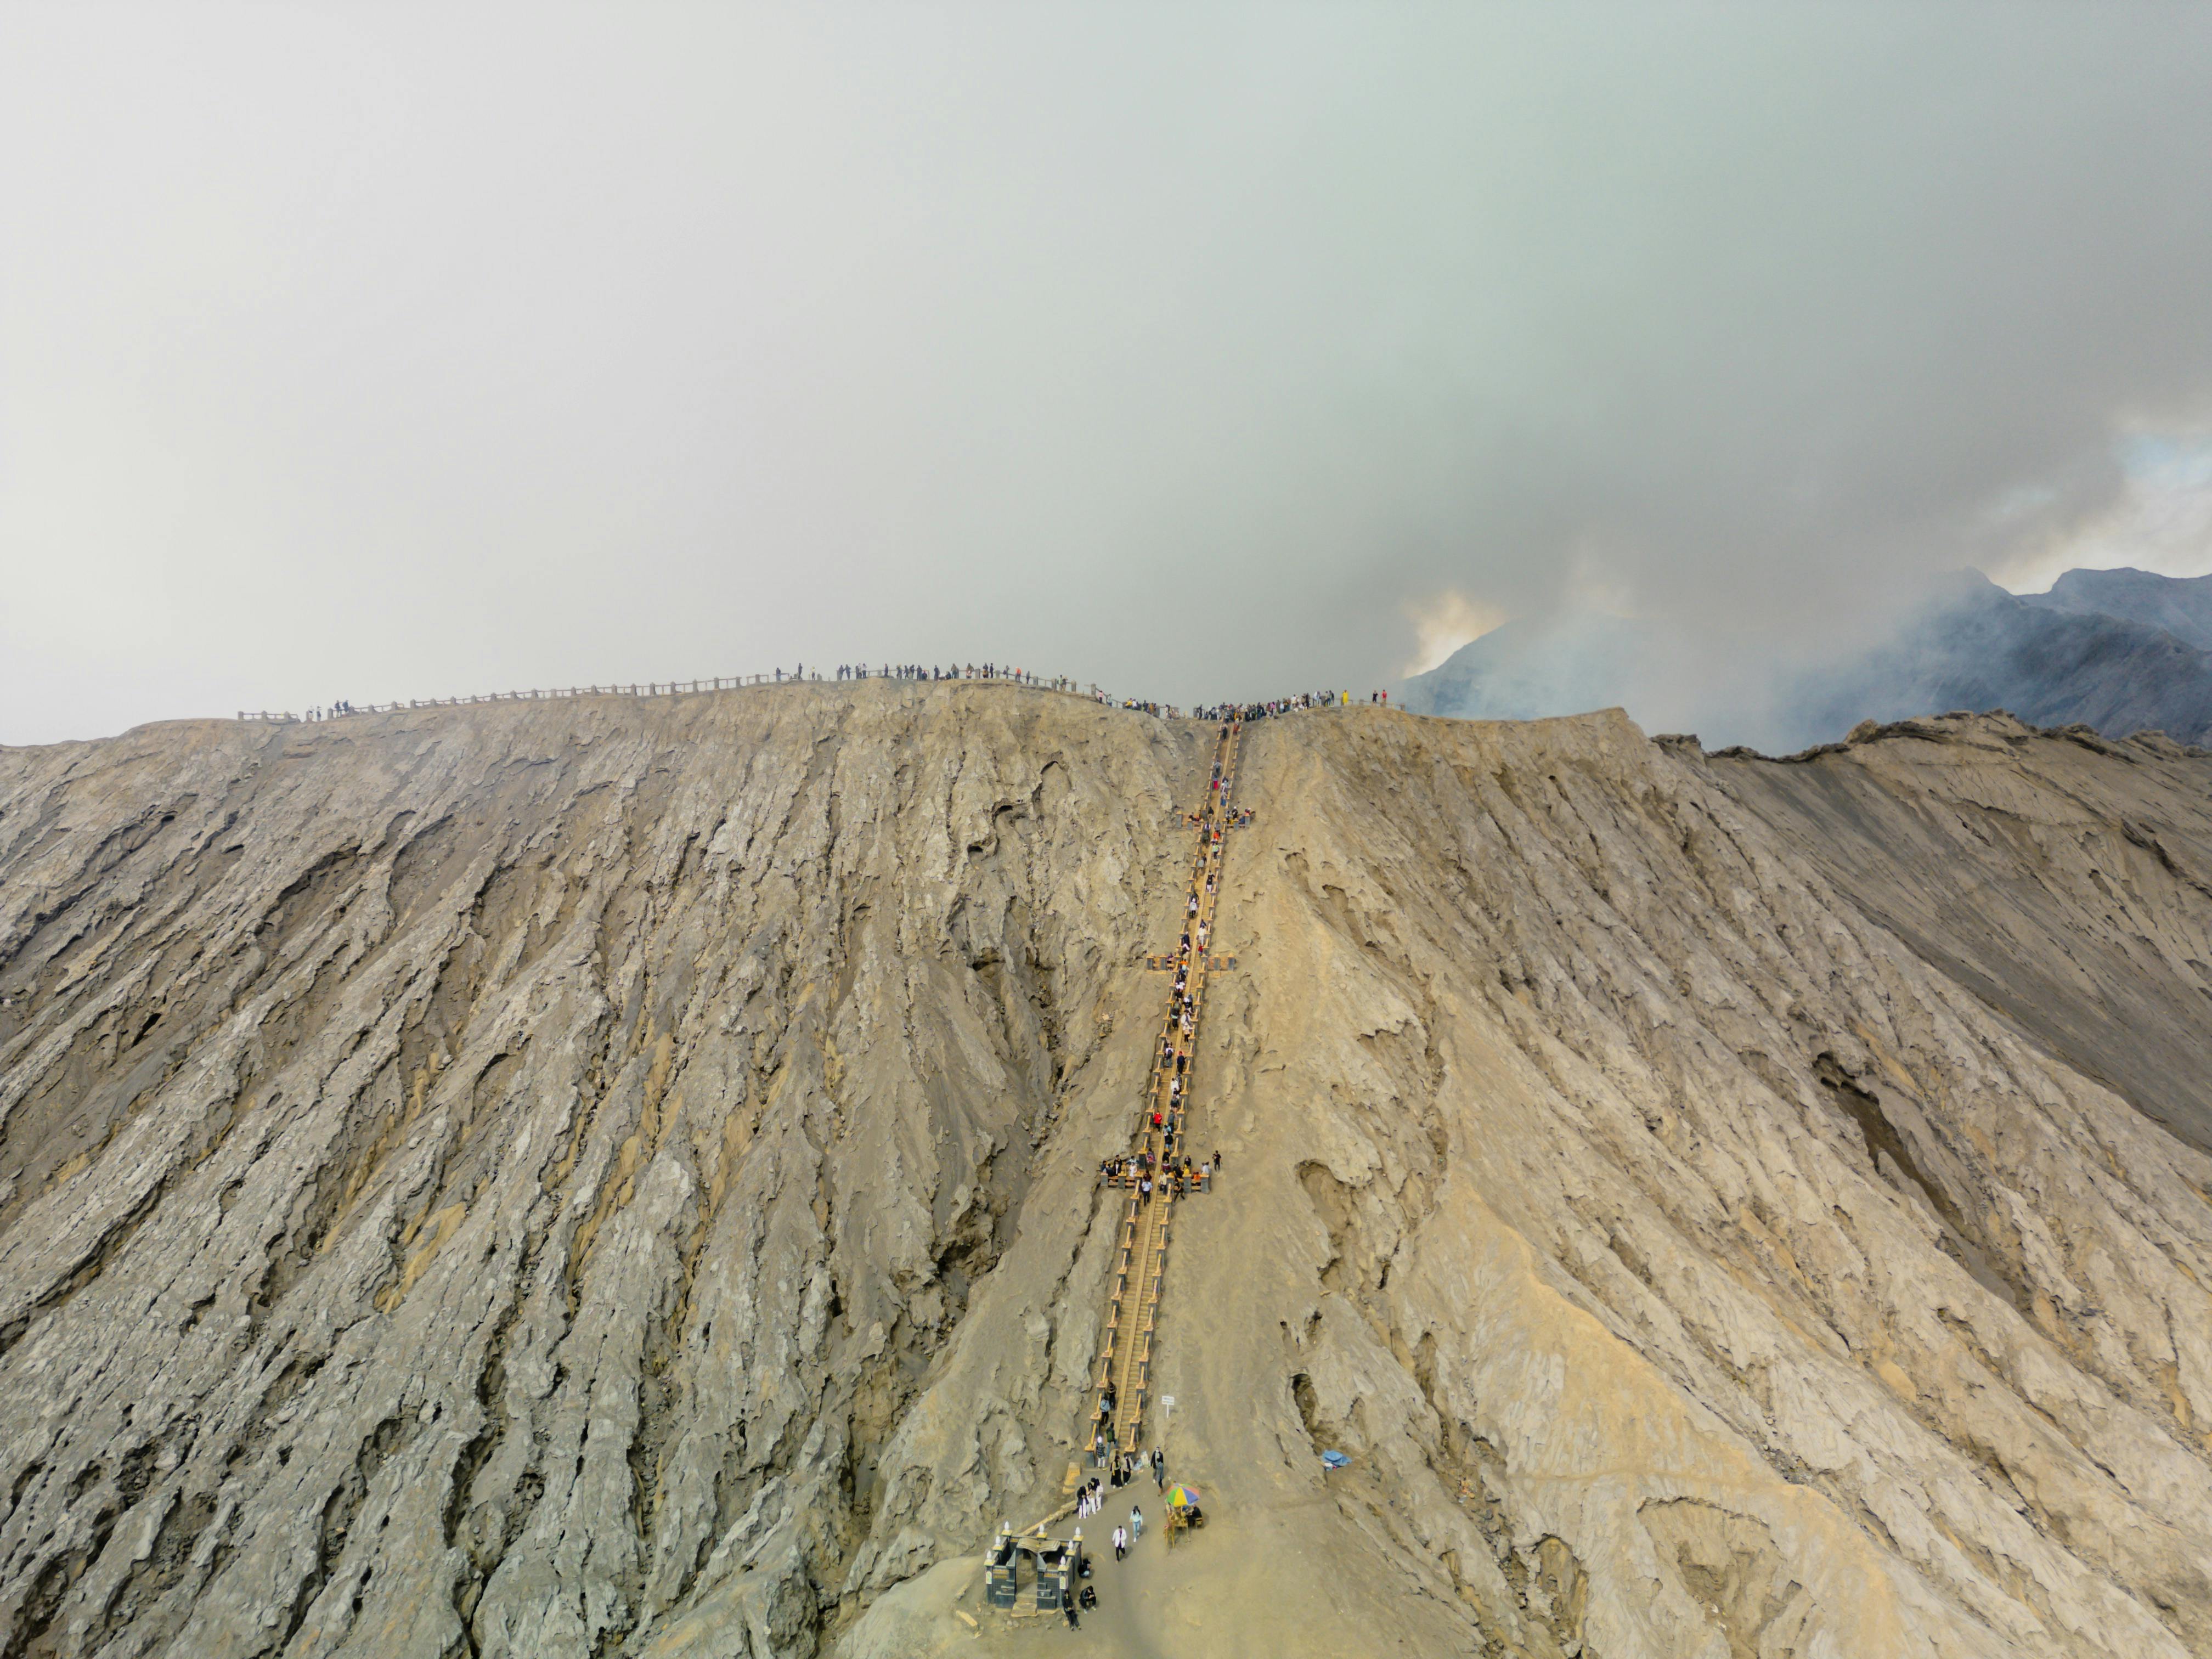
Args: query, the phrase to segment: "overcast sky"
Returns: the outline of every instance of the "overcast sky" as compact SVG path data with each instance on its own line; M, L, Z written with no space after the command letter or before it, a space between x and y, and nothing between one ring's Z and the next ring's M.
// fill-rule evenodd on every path
M946 7L36 6L0 9L0 743L95 735L170 716L889 659L1003 661L1174 701L1384 682L1489 622L1571 600L1770 642L1863 629L1925 572L1967 562L2016 582L2045 580L2074 557L2212 568L2212 6L1308 7Z

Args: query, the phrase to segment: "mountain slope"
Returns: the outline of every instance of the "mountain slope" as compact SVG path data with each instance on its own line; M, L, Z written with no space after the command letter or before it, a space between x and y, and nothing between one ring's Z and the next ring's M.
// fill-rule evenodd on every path
M1262 1186L1241 1211L1200 1209L1194 1255L1239 1261L1240 1304L1200 1282L1211 1328L1182 1328L1171 1357L1242 1345L1191 1430L1229 1441L1226 1481L1305 1435L1353 1450L1367 1483L1333 1495L1344 1523L1396 1544L1413 1585L1468 1609L1470 1636L1504 1651L1628 1654L2203 1652L2212 1626L2212 1480L2202 1426L2212 1401L2207 1161L2028 1039L1887 930L1739 803L1727 768L1655 748L1618 717L1520 726L1387 720L1260 731L1245 787L1273 804L1232 896L1254 917L1248 1036L1231 1043L1232 1167L1263 1159ZM2201 930L2212 911L2197 889L2130 867L2109 870L2116 891L2148 878ZM2203 797L2204 761L2146 757L2171 802ZM1237 1401L1271 1369L1292 1379L1245 1428ZM2196 803L2168 833L2199 857L2212 828ZM1207 1370L1208 1360L1171 1358L1164 1387ZM2104 1035L2127 1040L2124 1006Z
M1874 646L1823 657L1817 641L1802 642L1778 661L1754 644L1673 637L1613 617L1576 614L1510 624L1462 647L1443 665L1406 683L1404 703L1413 712L1486 719L1545 717L1613 705L1705 734L1715 744L1747 743L1779 753L1838 739L1861 720L1893 720L1947 709L2007 709L2035 726L2087 724L2112 737L2157 729L2190 744L2212 740L2212 590L2132 572L2071 572L2050 595L2016 597L1967 572Z
M2209 830L2200 772L2172 742L2150 735L2116 745L2077 731L2057 742L2006 717L1908 721L1848 745L1779 765L1734 757L1711 763L1730 792L1851 897L1852 902L2082 1073L2099 1079L2198 1150L2212 1152L2212 1075L2205 1068L2205 1019L2212 1006L2212 943L2203 929L2212 870L2201 860Z
M871 686L854 691L504 708L286 729L185 726L5 758L0 1121L0 1420L6 1423L0 1612L9 1651L587 1654L712 1597L768 1651L789 1652L836 1606L885 1433L1021 1218L1031 1156L1071 1074L1119 1075L1098 1047L1105 993L1170 902L1165 780L1198 763L1161 728L1057 696L920 696ZM990 1451L1008 1428L988 1414L969 1427L963 1514L1033 1480L1028 1460ZM1027 1390L1080 1376L1091 1321L1079 1303L1060 1357L1031 1356Z
M2212 652L2212 576L2175 578L2130 568L2097 570L2075 569L2063 574L2046 594L2021 596L2031 605L2063 612L2109 616L2161 629L2196 649Z
M1194 1125L1225 1174L1177 1220L1156 1372L1170 1468L1208 1494L1206 1529L1098 1570L1104 1607L1076 1633L1010 1624L977 1604L974 1552L1057 1505L1115 1240L1092 1172L1127 1137L1159 992L1139 958L1167 945L1210 730L1001 686L871 684L428 711L289 729L184 725L0 760L0 1650L16 1655L763 1655L1091 1654L2208 1655L2212 1642L2212 1174L2190 1015L2211 959L2212 760L2151 741L2109 746L1979 719L1891 732L1797 764L1710 756L1608 715L1511 726L1353 710L1261 722L1248 733L1219 941L1239 957L1207 1017Z
M1788 696L1797 726L1814 742L1832 740L1863 719L1890 720L1944 709L2006 709L2032 725L2059 726L2081 723L2115 738L2153 729L2192 744L2212 738L2212 655L2148 623L2096 612L2057 611L2013 595L1976 576L1960 583L1956 597L1907 625L1896 637L1860 659L1808 673Z

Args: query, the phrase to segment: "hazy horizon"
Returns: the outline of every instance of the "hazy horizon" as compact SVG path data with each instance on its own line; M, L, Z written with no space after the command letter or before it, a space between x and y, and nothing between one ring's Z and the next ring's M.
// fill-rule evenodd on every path
M2212 570L2211 10L2174 7L1303 9L261 9L21 6L0 26L0 744L100 736L151 719L854 662L997 660L1175 702L1390 683L1497 622L1592 606L1741 653L1796 653L1877 632L1939 573L1966 565L2029 589L2075 564Z

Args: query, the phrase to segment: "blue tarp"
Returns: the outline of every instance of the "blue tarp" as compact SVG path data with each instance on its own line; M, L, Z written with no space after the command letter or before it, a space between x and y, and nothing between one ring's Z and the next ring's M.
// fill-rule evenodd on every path
M1328 1468L1342 1468L1349 1466L1351 1461L1346 1455L1339 1450L1331 1449L1322 1452L1322 1460Z

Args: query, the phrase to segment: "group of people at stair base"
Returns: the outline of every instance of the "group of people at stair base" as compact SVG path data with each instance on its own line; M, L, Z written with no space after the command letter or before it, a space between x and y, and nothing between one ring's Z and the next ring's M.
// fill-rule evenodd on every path
M1157 1445L1148 1455L1133 1450L1115 1449L1108 1460L1106 1482L1116 1489L1133 1480L1140 1468L1150 1468L1158 1487L1164 1487L1164 1454ZM1099 1478L1094 1477L1083 1490L1098 1493L1101 1483Z
M1165 1489L1165 1462L1163 1449L1156 1445L1148 1455L1115 1450L1109 1460L1107 1480L1116 1489L1136 1480L1139 1470L1149 1468L1158 1490ZM1133 1504L1126 1527L1117 1525L1111 1534L1117 1561L1121 1559L1134 1539L1141 1536L1145 1522L1140 1508ZM1090 1495L1090 1512L1094 1513L1103 1508L1105 1495L1098 1478L1094 1477L1084 1490ZM1083 1500L1079 1497L1079 1513Z
M1155 1480L1157 1488L1164 1489L1164 1453L1157 1446L1147 1455L1132 1451L1115 1450L1109 1460L1105 1477L1093 1476L1077 1491L1077 1518L1083 1519L1103 1509L1107 1487L1118 1488L1136 1480L1139 1470L1149 1468Z

